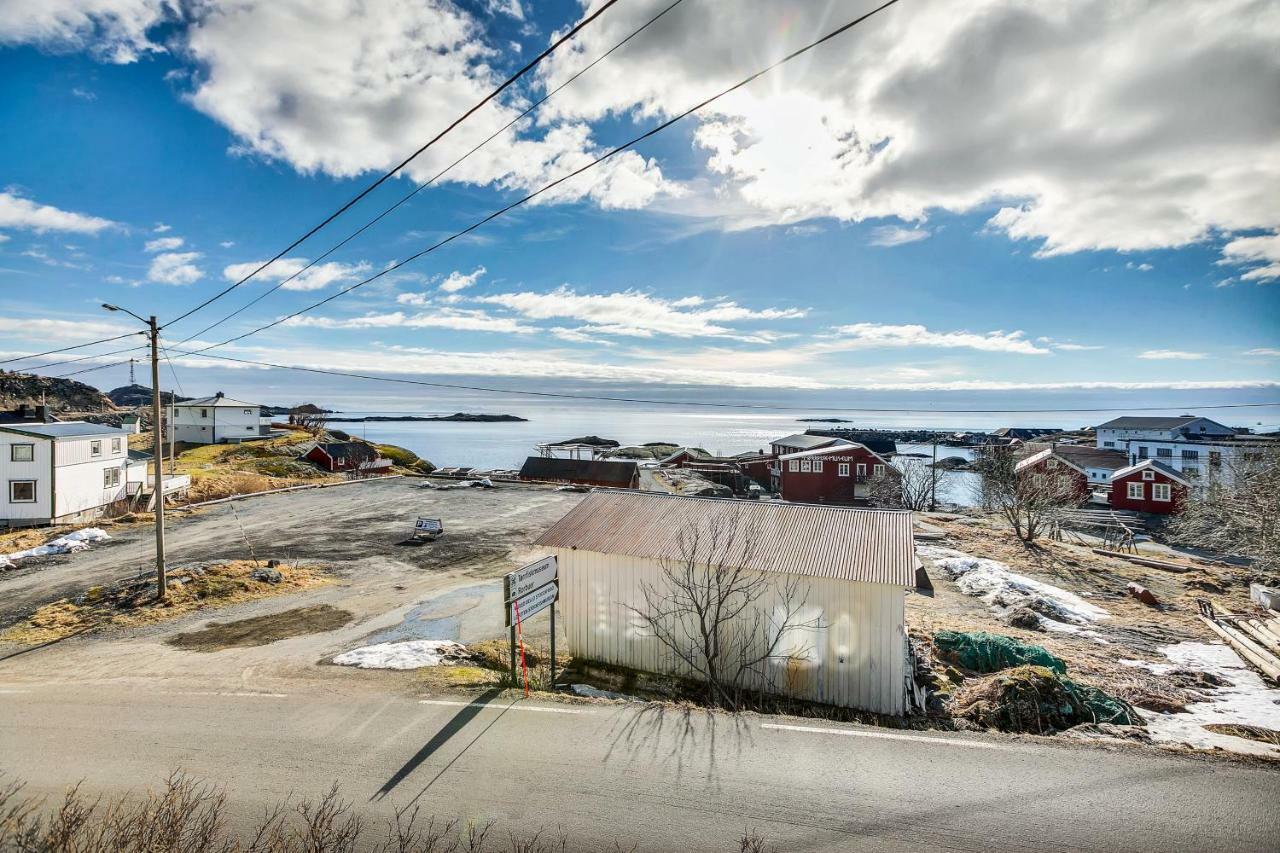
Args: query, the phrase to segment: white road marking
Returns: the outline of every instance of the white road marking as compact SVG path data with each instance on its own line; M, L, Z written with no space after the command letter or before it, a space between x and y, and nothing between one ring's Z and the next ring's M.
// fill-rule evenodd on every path
M12 689L0 689L0 695L13 694L24 694L32 692L28 690Z
M762 729L770 729L891 740L914 741L946 746L1013 751L1019 751L1018 747L1001 744L995 744L964 740L956 740L948 738L842 729L775 724L762 724Z
M250 692L208 691L166 691L164 695L193 696L213 696L236 697L271 698L287 698L288 694L278 693Z
M589 710L543 707L514 704L510 705L488 704L479 707L501 710L509 710L565 714L592 714ZM419 700L419 704L461 707L471 706L476 703L462 701L425 699Z

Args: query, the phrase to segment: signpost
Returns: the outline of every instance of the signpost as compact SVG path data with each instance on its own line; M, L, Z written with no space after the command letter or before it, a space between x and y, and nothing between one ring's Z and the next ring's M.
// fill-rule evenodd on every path
M444 531L443 525L441 519L436 519L424 517L418 517L415 524L413 538L426 538L433 539L439 537Z
M511 671L513 684L517 679L517 631L522 628L523 620L551 607L550 671L552 684L555 679L555 652L556 632L554 603L558 600L558 559L553 555L534 562L504 576L504 605L506 624L510 630L511 654Z

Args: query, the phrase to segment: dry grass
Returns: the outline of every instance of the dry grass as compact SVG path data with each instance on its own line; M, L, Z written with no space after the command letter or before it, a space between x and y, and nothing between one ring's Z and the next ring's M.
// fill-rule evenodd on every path
M192 484L188 494L190 502L195 503L239 495L314 483L317 478L286 477L275 477L259 473L227 470L209 471L208 470L191 471Z
M1240 724L1209 724L1202 727L1214 733L1249 739L1275 746L1280 747L1280 731L1270 729L1262 727Z
M170 572L168 597L164 602L155 601L154 579L145 576L110 589L94 587L72 600L64 599L41 607L29 617L0 634L0 642L35 644L56 641L79 633L111 627L128 628L164 622L197 610L220 607L288 594L332 583L316 567L280 565L281 582L271 583L250 577L252 570L266 566L263 562L238 560L203 568L179 569Z

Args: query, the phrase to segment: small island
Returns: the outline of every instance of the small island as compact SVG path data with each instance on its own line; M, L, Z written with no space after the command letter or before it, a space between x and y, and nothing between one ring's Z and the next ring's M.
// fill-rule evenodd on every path
M845 418L833 417L827 417L821 418L815 417L813 418L801 418L797 419L797 422L804 423L853 423L853 420Z
M361 423L384 422L458 422L481 423L516 422L528 422L525 418L508 414L482 414L458 412L450 415L440 416L392 415L382 415L355 417L330 417L326 419L330 423Z

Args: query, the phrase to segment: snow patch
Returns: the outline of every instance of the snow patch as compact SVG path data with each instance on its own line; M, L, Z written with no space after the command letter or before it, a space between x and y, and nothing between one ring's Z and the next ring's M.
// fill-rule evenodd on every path
M62 536L36 547L0 556L0 565L27 558L65 554L88 550L91 543L105 541L111 538L106 532L98 527L82 529Z
M1083 628L1110 616L1107 611L1068 591L1012 571L1006 564L995 560L980 558L952 549L934 545L918 545L917 553L930 559L952 579L963 594L981 598L1002 614L1017 606L1029 606L1040 614L1043 627L1047 630L1085 635L1100 640L1098 633Z
M443 663L455 663L465 658L466 650L462 644L448 640L416 640L412 641L381 643L354 649L336 656L332 659L335 664L370 669L383 669L406 670L439 665Z
M1232 752L1269 756L1280 756L1280 748L1254 740L1214 733L1202 727L1209 724L1240 724L1280 730L1280 690L1269 688L1258 674L1249 668L1228 645L1184 642L1159 649L1172 662L1167 664L1132 661L1120 661L1126 664L1145 668L1157 674L1164 674L1176 668L1207 672L1223 679L1228 686L1203 689L1208 701L1189 704L1185 712L1167 714L1137 709L1146 721L1153 741L1183 744L1202 749L1221 748Z

